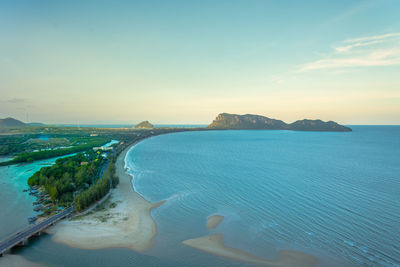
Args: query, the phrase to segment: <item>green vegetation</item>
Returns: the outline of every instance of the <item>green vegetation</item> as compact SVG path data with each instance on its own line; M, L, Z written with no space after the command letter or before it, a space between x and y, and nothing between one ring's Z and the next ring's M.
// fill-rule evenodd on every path
M8 155L12 153L17 153L23 151L27 148L25 143L29 138L30 137L22 136L1 136L0 139L0 155Z
M83 151L97 146L101 146L105 144L111 140L105 137L72 137L71 140L72 147L64 148L49 150L45 150L30 152L22 153L17 156L12 160L0 163L0 166L4 165L8 165L17 163L32 162L36 160L44 159L48 158L61 156Z
M111 159L107 169L104 173L102 177L96 184L92 186L87 190L80 193L75 199L75 207L77 211L82 211L84 210L95 202L99 200L105 196L109 192L110 188L115 188L119 182L119 178L115 175L115 166L114 159Z
M43 186L53 202L63 206L67 206L73 203L74 197L77 193L85 190L96 183L97 177L101 167L105 163L105 159L89 149L85 154L81 153L71 157L57 159L56 163L52 166L42 168L28 179L28 184L31 186Z

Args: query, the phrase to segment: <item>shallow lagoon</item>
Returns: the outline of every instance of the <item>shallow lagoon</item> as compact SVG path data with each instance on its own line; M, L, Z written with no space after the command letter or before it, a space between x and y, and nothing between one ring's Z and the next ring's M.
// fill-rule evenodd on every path
M0 208L1 212L0 233L0 239L2 239L21 230L29 225L27 218L39 214L35 211L34 213L32 203L37 200L27 192L23 192L24 189L28 189L29 187L27 183L28 178L41 168L47 166L53 165L57 158L53 158L32 162L34 163L20 164L0 167Z

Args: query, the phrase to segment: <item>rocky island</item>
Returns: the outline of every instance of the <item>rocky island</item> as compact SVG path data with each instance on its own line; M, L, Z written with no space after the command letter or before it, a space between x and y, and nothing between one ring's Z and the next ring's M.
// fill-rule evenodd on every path
M139 129L151 129L155 127L148 121L144 121L142 122L141 122L134 127L134 128Z
M343 132L352 131L351 128L344 126L332 121L325 122L321 120L311 120L305 119L296 121L292 123L288 124L282 121L283 120L272 119L264 116L248 114L243 115L224 113L220 113L216 118L211 124L206 127L209 129L247 129L280 130L308 131L326 131Z

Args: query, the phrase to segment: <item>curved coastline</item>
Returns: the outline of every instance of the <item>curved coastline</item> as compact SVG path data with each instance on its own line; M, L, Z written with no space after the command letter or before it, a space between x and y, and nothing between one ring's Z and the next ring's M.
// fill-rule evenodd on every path
M154 238L157 233L157 226L150 213L152 209L162 205L165 201L156 203L152 203L147 200L141 195L135 191L132 183L133 177L127 173L126 164L126 156L133 146L146 139L142 139L130 145L121 152L116 161L116 172L120 180L120 184L112 192L109 202L117 204L116 206L90 214L75 220L62 221L48 230L52 237L53 241L81 249L99 249L115 247L120 247L129 248L139 252L149 250L154 244Z

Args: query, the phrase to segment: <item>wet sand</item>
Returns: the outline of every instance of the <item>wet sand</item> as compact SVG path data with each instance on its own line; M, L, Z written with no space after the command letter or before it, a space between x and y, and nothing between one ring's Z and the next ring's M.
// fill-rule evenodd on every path
M215 228L223 221L224 217L225 216L219 215L214 215L207 218L207 220L206 225L208 229L212 229Z
M316 266L319 262L319 260L313 256L297 251L283 250L279 251L279 258L275 260L270 260L261 258L241 250L234 248L226 246L224 243L222 234L215 234L213 235L208 235L203 237L186 240L182 242L185 245L211 254L227 258L234 260L258 265L274 267L290 267L294 266L299 267L307 267Z
M125 166L125 158L126 154L132 146L130 146L121 153L117 159L116 164L116 171L120 181L119 185L113 191L109 200L105 203L106 209L94 212L79 218L60 222L48 230L54 241L60 243L73 247L84 249L98 249L114 247L119 247L130 248L138 252L149 250L154 244L154 238L157 232L156 225L150 214L151 209L157 207L164 202L152 204L133 190L132 181L132 177L126 173Z
M305 267L316 266L319 262L319 260L313 256L297 251L283 250L279 251L279 258L275 260L270 260L259 257L238 249L226 246L224 242L222 234L214 234L198 238L190 239L181 242L185 245L211 254L231 259L232 260L240 261L253 264L274 267L290 267L294 266L301 267ZM207 218L206 225L208 229L216 228L223 220L225 216L219 215L214 215Z

